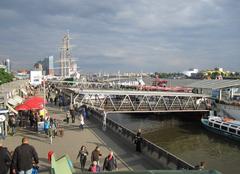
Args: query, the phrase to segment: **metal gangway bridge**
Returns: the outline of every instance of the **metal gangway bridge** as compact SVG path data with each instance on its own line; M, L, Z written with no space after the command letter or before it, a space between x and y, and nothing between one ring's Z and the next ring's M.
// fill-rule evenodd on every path
M76 83L63 81L55 81L49 84L55 84L55 88L71 98L71 103L80 105L78 106L84 105L91 108L100 110L108 113L115 112L121 113L138 112L205 112L209 111L210 103L209 97L211 96L200 94L189 93L173 92L147 91L143 91L120 89L116 90L115 88L106 84L106 83L81 82Z

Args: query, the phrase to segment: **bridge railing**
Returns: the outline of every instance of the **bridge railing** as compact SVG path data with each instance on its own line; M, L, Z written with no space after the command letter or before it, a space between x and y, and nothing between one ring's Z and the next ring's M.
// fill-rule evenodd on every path
M142 145L143 153L144 153L152 158L154 158L156 160L165 167L171 169L182 169L193 170L194 168L194 166L179 158L173 154L160 147L144 138L143 137ZM116 133L130 142L133 143L136 135L134 132L123 126L110 119L107 119L107 124L106 126ZM90 111L94 113L92 115L101 122L102 122L103 117L100 113L95 111L96 110L92 110Z

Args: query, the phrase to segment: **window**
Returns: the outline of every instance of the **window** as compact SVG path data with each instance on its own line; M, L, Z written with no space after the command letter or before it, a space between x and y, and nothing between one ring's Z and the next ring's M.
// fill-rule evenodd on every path
M237 134L240 135L240 130L239 131L238 129Z
M227 131L227 127L225 126L221 126L221 129Z
M231 128L229 128L229 132L234 133L236 133L236 130Z
M214 127L219 129L220 127L220 125L218 124L214 124Z
M209 126L213 126L213 123L211 122L209 122Z
M237 128L237 126L235 125L231 125L231 127Z

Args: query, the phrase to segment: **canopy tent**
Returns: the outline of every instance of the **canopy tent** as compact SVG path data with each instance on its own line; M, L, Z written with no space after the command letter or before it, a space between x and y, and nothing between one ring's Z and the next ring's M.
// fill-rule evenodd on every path
M43 104L39 103L31 102L32 103L28 102L30 103L22 103L24 104L30 108L30 109L34 109L39 110L43 109Z
M30 110L32 109L28 106L24 104L22 104L18 105L16 108L15 106L15 110L20 111L26 110Z
M43 109L43 104L47 102L45 101L44 103L44 99L41 97L34 97L36 96L32 97L28 99L23 103L19 105L14 109L19 110L39 110Z
M43 105L38 103L32 103L26 104L24 103L19 105L14 109L18 111L21 110L39 110L43 109Z

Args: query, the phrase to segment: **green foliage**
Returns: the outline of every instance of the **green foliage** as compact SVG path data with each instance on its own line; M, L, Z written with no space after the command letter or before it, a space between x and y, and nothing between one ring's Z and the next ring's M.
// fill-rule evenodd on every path
M0 69L0 85L4 83L5 83L9 82L13 80L13 75L6 72L5 71L4 69Z

